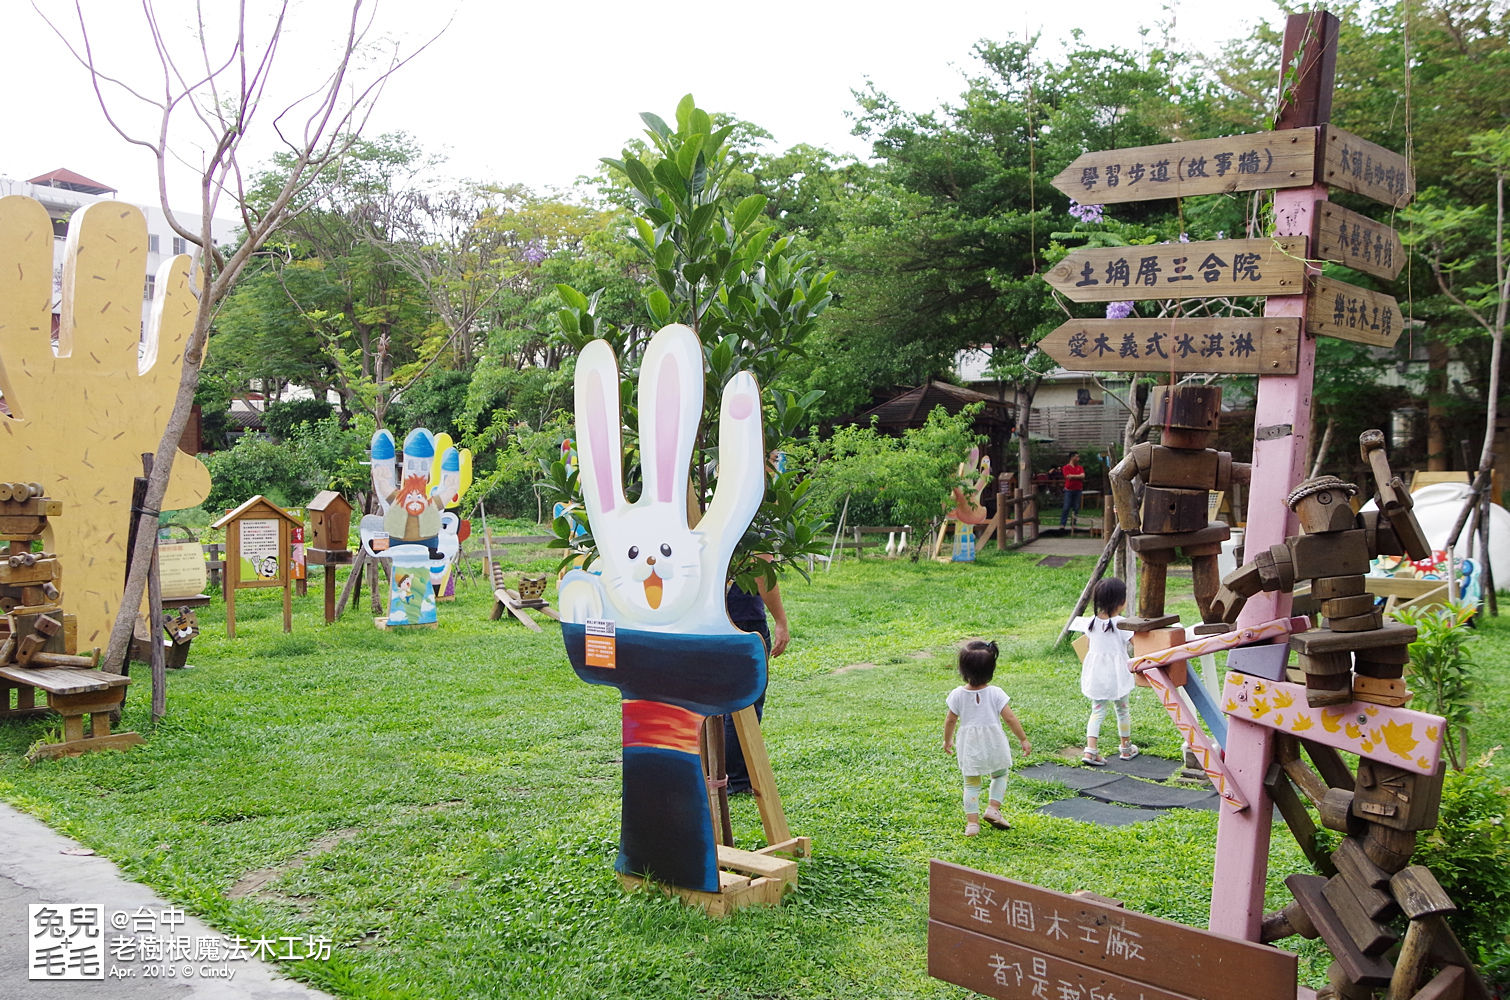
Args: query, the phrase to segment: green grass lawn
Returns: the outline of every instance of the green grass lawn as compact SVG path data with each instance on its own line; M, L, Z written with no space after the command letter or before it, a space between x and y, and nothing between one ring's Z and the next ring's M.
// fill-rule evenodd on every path
M1040 760L1081 744L1086 713L1073 652L1051 646L1092 566L1088 558L1054 570L993 549L973 565L851 558L808 584L792 577L782 587L795 631L790 651L774 663L765 734L792 832L813 838L814 857L801 863L800 890L778 908L752 908L717 921L657 894L623 892L611 869L618 829L620 724L616 691L584 684L569 671L556 627L537 634L510 620L489 622L490 595L474 581L440 609L440 628L379 632L364 605L333 626L323 626L318 582L295 605L294 633L284 636L277 592L238 593L238 640L225 640L221 605L204 610L190 670L169 675L168 719L149 727L147 669L138 665L124 723L149 737L144 747L28 766L22 756L35 741L51 738L46 721L0 725L0 795L118 862L126 872L229 932L255 937L325 935L337 943L331 960L286 966L290 973L347 998L642 997L786 1000L964 996L925 975L927 861L936 857L1060 890L1091 889L1137 910L1204 927L1207 921L1216 814L1181 810L1153 823L1112 830L1036 815L1039 805L1071 794L1061 786L1013 778L1005 809L1014 829L964 839L958 768L942 752L943 697L956 683L954 645L965 636L996 638L1003 648L997 680L1010 694ZM1148 753L1177 757L1180 739L1151 694L1134 694L1134 738ZM1480 628L1486 705L1504 704L1510 685L1499 666L1510 648L1510 624L1503 618ZM1308 868L1282 825L1275 829L1269 903L1284 902L1283 876ZM1478 751L1510 739L1510 719L1484 712L1472 741ZM762 844L754 800L733 801L739 845ZM516 568L549 569L552 555L513 550ZM1314 982L1323 967L1307 958L1302 971Z

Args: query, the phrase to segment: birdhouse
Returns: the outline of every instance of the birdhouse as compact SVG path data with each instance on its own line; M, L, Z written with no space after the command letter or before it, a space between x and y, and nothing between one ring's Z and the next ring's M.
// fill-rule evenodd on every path
M343 551L347 549L352 510L352 505L338 492L327 490L318 494L307 506L309 519L312 529L312 548L324 550L336 550Z

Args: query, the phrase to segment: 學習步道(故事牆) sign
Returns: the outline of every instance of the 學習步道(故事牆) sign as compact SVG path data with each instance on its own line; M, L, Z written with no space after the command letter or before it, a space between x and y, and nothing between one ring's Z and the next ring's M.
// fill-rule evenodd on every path
M1084 153L1052 179L1053 187L1082 204L1101 204L1280 188L1302 187L1314 184L1317 135L1313 127Z
M1390 295L1365 289L1325 276L1316 278L1307 303L1306 330L1313 335L1331 337L1379 347L1390 347L1394 345L1403 327L1403 319L1396 300Z
M1301 319L1281 317L1183 317L1070 320L1039 340L1038 346L1065 370L1292 375L1297 371Z
M1415 196L1415 179L1406 157L1334 126L1325 126L1324 160L1322 180L1326 183L1396 208L1407 206Z
M1226 296L1295 295L1303 291L1306 272L1305 243L1303 236L1076 249L1043 276L1048 283L1071 300L1081 302Z
M1003 1000L1036 997L1142 996L1145 1000L1180 1000L1241 994L1247 1000L1291 1000L1295 996L1297 959L1292 953L1127 910L1110 901L1066 894L936 860L930 866L928 952L928 975Z
M1316 256L1392 282L1403 268L1404 256L1402 242L1398 234L1392 227L1330 202L1320 202L1317 207L1313 248Z

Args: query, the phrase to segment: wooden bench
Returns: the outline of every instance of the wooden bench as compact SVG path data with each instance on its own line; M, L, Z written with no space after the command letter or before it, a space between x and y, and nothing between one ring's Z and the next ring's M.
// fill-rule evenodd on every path
M63 742L36 746L27 754L27 760L71 756L98 749L125 749L145 741L135 732L111 733L111 713L121 707L129 680L127 676L98 670L51 667L35 668L0 666L0 718L31 715L44 710L35 704L35 690L46 693L49 708L63 717ZM10 692L14 688L17 692L18 706L10 708ZM90 716L88 736L85 731L85 714Z

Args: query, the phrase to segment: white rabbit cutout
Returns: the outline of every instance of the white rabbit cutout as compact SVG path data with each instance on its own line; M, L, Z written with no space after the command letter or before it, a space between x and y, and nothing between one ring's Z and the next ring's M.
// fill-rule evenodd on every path
M642 360L639 388L640 445L644 486L637 502L628 504L622 485L622 432L617 365L611 348L602 339L591 342L579 355L575 379L577 439L584 504L598 550L599 577L576 570L566 573L560 588L560 608L566 621L580 623L589 618L612 618L619 627L691 634L735 634L725 609L725 578L734 548L762 501L765 484L759 387L750 373L737 373L725 387L719 422L720 478L713 499L695 531L687 523L687 496L690 467L703 400L703 355L696 334L684 325L671 325L654 335Z

